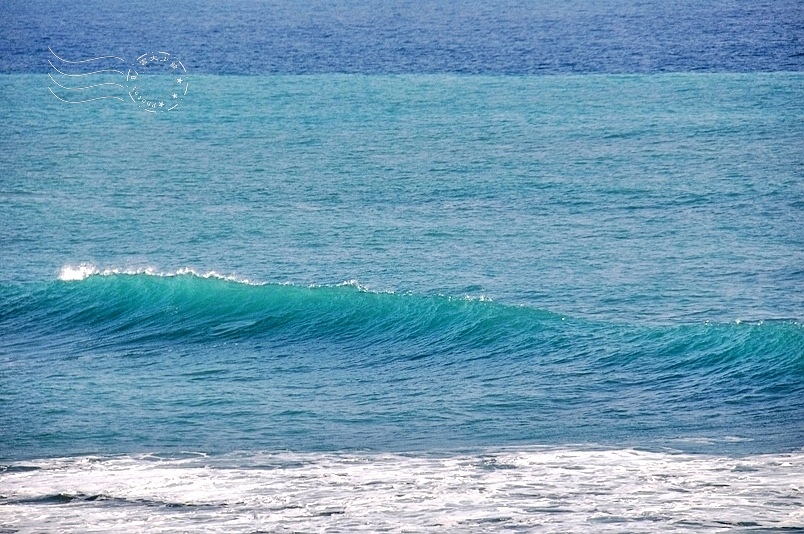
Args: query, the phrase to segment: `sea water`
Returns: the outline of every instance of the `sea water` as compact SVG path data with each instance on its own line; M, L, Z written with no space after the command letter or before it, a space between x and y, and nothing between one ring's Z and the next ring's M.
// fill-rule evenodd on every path
M627 53L613 54L596 69L582 63L540 75L528 60L540 54L570 55L578 43L546 45L525 28L518 72L468 29L515 30L515 5L495 17L471 2L422 22L413 4L400 7L401 23L388 13L362 14L385 34L349 44L301 18L296 44L318 35L324 43L300 74L286 64L245 69L229 55L250 38L217 38L222 50L188 47L190 91L177 112L150 113L117 99L70 105L53 97L47 46L4 47L0 92L0 532L487 532L604 532L797 531L804 528L804 235L800 221L804 207L804 75L787 27L752 60L721 58L729 33L693 61L694 37L679 42L676 56L629 44L659 64L638 68ZM368 53L373 38L388 44L394 25L422 30L407 50ZM45 16L46 35L59 36L74 59L87 46L98 56L98 41L55 30ZM754 11L785 10L779 4L731 10L731 19L770 33L771 25ZM77 20L107 20L95 29L111 41L109 21L84 6ZM16 8L15 17L34 19L46 3ZM205 31L196 13L180 36ZM556 15L603 24L579 9ZM656 39L671 39L666 20L658 16ZM442 51L452 41L466 45L451 57ZM458 36L454 17L475 24ZM277 16L265 6L251 9L268 21ZM460 67L473 56L476 74Z

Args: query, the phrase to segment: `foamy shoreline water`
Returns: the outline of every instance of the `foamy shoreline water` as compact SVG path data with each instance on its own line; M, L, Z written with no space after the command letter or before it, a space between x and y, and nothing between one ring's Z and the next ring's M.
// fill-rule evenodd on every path
M650 452L627 449L596 450L580 448L517 448L474 453L408 455L381 453L239 453L221 456L192 455L174 459L150 455L64 458L13 463L0 473L1 530L23 534L56 529L60 532L220 532L312 531L463 532L512 531L567 532L719 532L729 529L804 529L804 452L736 457Z

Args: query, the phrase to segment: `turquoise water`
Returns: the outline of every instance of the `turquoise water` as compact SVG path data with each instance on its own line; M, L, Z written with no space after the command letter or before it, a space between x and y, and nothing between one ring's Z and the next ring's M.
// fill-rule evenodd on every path
M123 101L70 105L52 98L45 75L0 75L0 432L0 529L80 531L80 524L126 525L126 514L149 518L154 531L255 531L266 528L365 530L413 528L420 531L506 529L696 531L729 527L802 528L800 487L804 433L804 237L800 223L804 200L804 75L798 73L487 76L427 75L191 76L192 90L181 113L150 115ZM640 501L623 502L620 487L638 488Z
M168 273L188 266L202 272L213 270L262 282L332 285L355 278L371 290L488 297L505 304L523 304L573 316L629 323L670 323L799 318L802 307L802 235L796 222L802 207L802 74L774 74L512 77L404 76L196 77L184 114L154 117L117 101L68 106L50 95L46 76L3 76L4 134L2 138L4 258L13 263L0 274L6 282L53 281L62 266L91 262L99 268L154 268Z

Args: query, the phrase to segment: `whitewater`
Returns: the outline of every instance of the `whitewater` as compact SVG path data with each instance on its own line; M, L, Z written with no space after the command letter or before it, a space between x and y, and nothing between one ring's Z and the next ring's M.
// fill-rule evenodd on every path
M481 532L494 531L585 532L670 532L797 531L804 519L802 508L804 457L801 453L730 458L625 450L532 449L450 454L411 455L352 453L302 454L285 452L232 454L219 457L188 453L174 459L156 455L62 458L29 462L6 468L0 483L5 528L24 533L53 529L69 533L137 530L162 533L185 532L353 531Z

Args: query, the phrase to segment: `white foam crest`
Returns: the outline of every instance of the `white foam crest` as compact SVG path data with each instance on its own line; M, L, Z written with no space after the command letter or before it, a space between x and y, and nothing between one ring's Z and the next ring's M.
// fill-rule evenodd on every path
M366 292L370 291L368 287L361 285L358 280L354 279L349 279L351 280L344 281L336 285L336 287L352 287L360 291Z
M466 295L462 299L466 301L489 302L494 302L491 298L481 294L481 295L478 296Z
M394 290L374 290L362 284L356 279L349 279L336 284L310 284L306 287L313 289L332 287L350 287L354 288L360 292L376 294L395 294Z
M213 270L204 272L189 268L183 268L173 271L160 271L152 267L128 268L109 268L101 269L90 263L83 263L77 266L66 265L61 268L57 278L62 281L80 281L92 276L138 275L144 275L158 277L193 276L201 278L211 278L223 280L250 285L265 285L246 278L233 275L225 275Z
M780 529L804 528L804 453L758 455L738 458L621 450L542 449L489 451L481 454L439 455L263 453L159 460L153 456L43 460L25 463L42 469L0 473L0 491L4 512L0 527L22 532L51 531L155 532L300 531L478 532L524 530L547 532L684 532L718 531L741 526ZM24 501L55 494L103 496L99 499L47 506Z
M66 265L61 268L58 277L59 280L66 281L80 281L98 272L96 268L93 265L84 263L76 267L70 265Z

